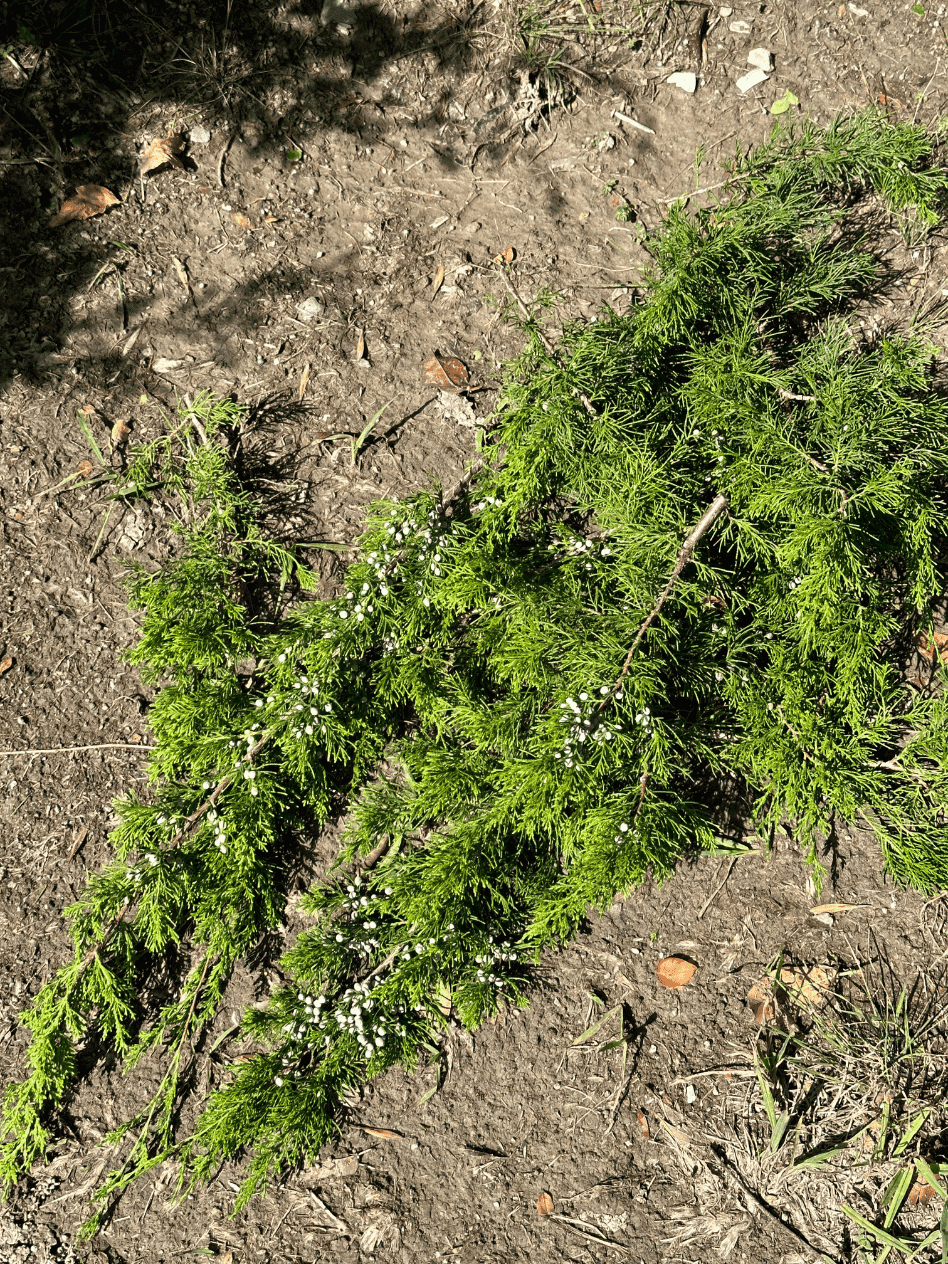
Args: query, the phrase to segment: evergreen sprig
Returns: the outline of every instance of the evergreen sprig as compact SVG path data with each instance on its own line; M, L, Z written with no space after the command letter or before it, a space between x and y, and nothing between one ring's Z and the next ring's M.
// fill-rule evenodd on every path
M159 1048L168 1070L149 1104L109 1139L138 1134L98 1194L91 1233L113 1194L169 1154L181 1160L181 1192L208 1178L225 1157L248 1156L239 1207L289 1165L309 1161L333 1132L347 1092L397 1062L410 1068L430 1048L449 1011L472 1028L506 1002L525 1003L540 952L569 940L586 917L651 874L661 881L687 851L713 850L723 838L713 785L739 786L751 830L792 829L820 876L819 848L839 818L871 828L895 881L932 891L948 882L945 695L916 700L904 684L903 648L930 627L942 593L946 406L924 329L868 340L852 322L852 307L882 284L881 269L856 225L867 204L925 227L937 221L948 177L930 166L923 132L871 112L819 129L783 130L734 168L726 202L693 214L676 203L652 238L643 296L629 312L567 326L553 347L532 307L478 470L448 499L437 490L375 505L339 595L299 603L284 620L264 594L311 581L296 557L263 531L264 509L242 488L214 431L183 460L181 554L154 574L135 573L129 592L144 621L133 659L160 688L150 716L157 749L148 796L120 802L115 861L68 911L76 952L22 1016L33 1031L27 1080L7 1090L2 1176L12 1183L49 1145L48 1119L73 1084L77 1046L96 1037L133 1063ZM286 895L286 851L321 825L344 797L352 810L338 865L302 899L313 922L282 960L289 982L244 1016L239 1034L256 1048L209 1097L190 1136L174 1131L184 1066L216 1015L233 967L278 923ZM152 1016L140 1001L146 980L184 946L189 959L177 998ZM224 428L235 417L214 401Z

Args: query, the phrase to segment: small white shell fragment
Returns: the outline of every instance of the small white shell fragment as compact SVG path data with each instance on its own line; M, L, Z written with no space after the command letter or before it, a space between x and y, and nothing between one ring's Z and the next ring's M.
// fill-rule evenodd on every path
M692 94L696 91L697 83L697 76L691 72L676 72L669 76L666 82L671 85L678 87L684 91Z
M696 1092L692 1084L688 1084L685 1089L685 1098L686 1104L691 1105L696 1101Z
M729 23L728 29L731 33L738 34L747 35L751 33L751 27L748 22L741 20L736 20Z
M769 76L760 69L753 69L741 77L736 81L736 85L741 93L745 93L752 88L768 80Z
M770 72L773 68L773 61L772 56L769 50L762 47L752 49L748 54L747 59L748 65L759 69L765 72Z

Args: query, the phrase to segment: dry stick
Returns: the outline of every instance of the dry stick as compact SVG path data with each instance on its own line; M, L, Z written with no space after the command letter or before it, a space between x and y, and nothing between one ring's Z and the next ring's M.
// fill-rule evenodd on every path
M714 522L728 506L727 498L723 494L719 494L686 539L679 552L670 577L653 608L640 627L627 655L619 677L613 688L613 692L619 688L628 671L633 656L644 635L659 613L679 576L690 559L699 541Z
M500 274L508 291L515 301L524 320L530 321L531 317L528 308L513 285L505 270ZM560 368L564 367L557 356L552 344L537 324L536 333L541 344L555 364ZM596 410L585 394L580 394L580 398L588 413L595 414Z
M701 920L705 913L723 889L727 882L739 857L736 854L731 860L723 879L719 885L705 903L699 913L697 919Z
M133 743L104 743L100 744L69 746L43 749L39 748L17 749L0 750L0 756L15 755L44 755L68 752L82 752L94 750L117 749L136 751L153 751L159 748L152 746L145 746Z

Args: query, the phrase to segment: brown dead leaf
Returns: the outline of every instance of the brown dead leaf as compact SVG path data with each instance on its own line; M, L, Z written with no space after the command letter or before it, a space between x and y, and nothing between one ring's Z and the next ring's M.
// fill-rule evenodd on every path
M142 735L137 732L133 732L129 737L129 742L132 744L140 744L142 740Z
M442 389L455 391L461 389L467 384L469 377L467 369L463 363L456 357L444 357L437 352L424 363L423 369L425 381L438 386Z
M145 149L140 158L140 166L142 174L148 174L170 164L179 169L184 170L185 166L180 156L184 151L186 143L182 134L173 134L167 137L153 140Z
M299 388L299 400L302 402L306 391L310 375L310 365L308 362L304 368L301 377Z
M232 212L231 215L232 220L239 226L245 228L251 228L251 221L247 216L239 212Z
M637 1114L637 1121L645 1139L650 1139L650 1131L647 1118L642 1110L639 1110Z
M436 295L444 281L445 275L445 269L443 265L440 265L432 283L432 298Z
M836 914L848 911L861 906L849 903L829 903L812 907L809 911L812 915L829 914Z
M15 661L12 656L5 656L0 662L0 677L12 668Z
M659 983L667 989L676 989L687 985L691 980L696 972L697 967L685 958L672 956L662 959L656 967L656 972Z
M763 1026L774 1021L776 1014L769 978L763 978L752 985L748 991L746 999L753 1012L755 1021Z
M360 329L358 332L358 339L355 357L356 361L362 360L365 356L366 344L364 335L364 331Z
M220 1264L233 1264L233 1252L228 1249L218 1257Z
M94 406L89 403L78 410L80 416L88 417L96 415L96 410Z
M114 205L119 204L120 199L108 189L98 185L89 184L76 187L76 195L66 200L60 212L53 216L49 222L51 228L75 220L83 220L103 213Z
M273 223L278 222L278 217L272 214L268 214L264 216L264 223Z
M362 1126L362 1131L377 1138L386 1139L395 1139L399 1138L401 1134L391 1130L367 1126Z
M948 635L935 632L931 638L924 632L917 637L916 644L919 651L928 661L934 661L936 651L943 662L948 662Z
M801 1000L813 1008L822 1007L828 998L827 994L835 978L836 971L829 967L815 965L807 968L784 967L780 972L780 983L795 1003L799 1004Z
M908 1203L912 1206L923 1205L931 1200L935 1194L934 1188L929 1184L922 1180L916 1180L909 1192L908 1199Z
M552 1214L554 1210L554 1201L551 1195L544 1190L539 1196L537 1202L537 1213L541 1216L547 1216Z
M91 460L86 459L81 462L77 468L77 473L83 477L88 477L95 473L96 468Z
M516 259L516 252L513 247L508 247L506 250L494 256L493 260L494 264L500 265L504 264L509 265Z
M119 444L127 440L131 432L131 428L125 420L119 419L113 425L111 432L113 443Z

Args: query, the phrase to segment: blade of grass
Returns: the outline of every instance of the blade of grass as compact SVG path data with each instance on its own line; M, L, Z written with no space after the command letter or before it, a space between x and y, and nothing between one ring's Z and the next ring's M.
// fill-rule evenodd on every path
M571 1043L575 1047L598 1032L609 1019L621 1010L621 1006L616 1006L608 1011L595 1023Z
M909 1125L893 1152L893 1158L898 1158L903 1154L912 1140L923 1126L930 1113L930 1110L921 1110L914 1118Z
M351 463L354 468L357 456L369 435L386 409L395 400L390 400L371 418L357 438L352 441Z
M884 1228L890 1228L914 1181L915 1172L913 1167L908 1167L899 1170L890 1182L884 1194L880 1204L881 1209L885 1211Z
M860 1227L871 1235L882 1244L898 1250L906 1254L913 1253L918 1249L914 1244L903 1238L899 1238L884 1229L874 1225L864 1217L846 1204L841 1204L841 1210Z
M104 456L85 417L77 413L77 419L90 447L102 466L108 467L109 463Z

